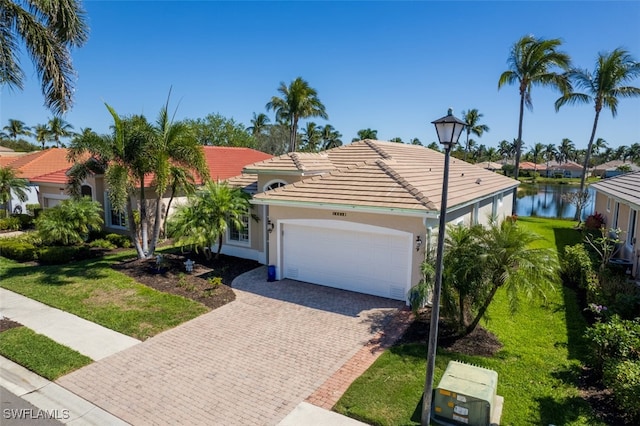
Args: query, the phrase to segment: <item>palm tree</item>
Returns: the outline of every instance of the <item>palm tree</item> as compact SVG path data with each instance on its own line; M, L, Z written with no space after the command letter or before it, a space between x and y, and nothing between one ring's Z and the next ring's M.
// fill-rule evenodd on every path
M273 96L266 106L266 110L275 110L277 121L284 120L290 123L290 144L289 151L292 152L296 151L297 145L297 135L298 123L301 118L318 117L328 119L325 107L318 98L316 90L310 87L308 83L299 76L287 86L282 81L278 90L282 95L282 97Z
M560 163L565 163L569 161L574 155L575 151L575 147L572 141L567 138L563 138L560 145L557 150L556 160Z
M618 103L620 98L628 98L640 96L640 88L625 84L640 76L640 66L626 50L619 48L612 52L599 54L593 74L583 69L573 69L568 74L576 87L586 92L582 93L572 91L566 93L555 102L556 111L565 104L594 103L595 113L592 129L584 160L580 186L580 192L584 192L587 171L595 137L600 113L603 107L609 108L614 118L617 114ZM580 208L578 208L575 216L576 220L580 220L581 214Z
M633 143L629 148L629 157L631 162L636 163L640 162L640 143Z
M160 235L163 209L162 208L162 199L172 180L172 166L178 166L188 169L193 169L205 180L209 178L209 174L203 150L187 124L183 122L175 122L169 116L168 108L169 98L160 112L156 124L153 129L153 137L149 152L151 159L151 169L155 174L154 186L155 190L155 214L154 225L148 252L149 257L153 255Z
M302 136L302 142L303 144L300 148L301 151L308 152L316 152L319 150L322 136L318 127L316 123L312 122L307 122L304 130Z
M624 145L620 145L615 151L614 155L616 160L622 160L624 163L629 156L629 147Z
M369 128L365 129L362 129L357 132L357 137L352 139L352 142L368 139L375 140L377 139L377 130L373 130Z
M441 152L440 144L437 142L434 141L427 145L427 148L438 152Z
M98 202L92 201L90 197L83 197L79 199L72 198L61 201L57 206L44 210L36 221L36 228L40 237L48 244L72 245L76 244L80 244L85 241L91 231L100 229L104 221L103 220L102 208Z
M506 140L501 140L498 146L498 151L501 156L502 157L506 159L506 158L510 158L514 155L513 149L513 145L511 144Z
M593 145L593 153L594 155L598 155L602 153L607 147L607 142L603 138L600 138L596 139Z
M73 130L73 126L61 118L56 116L49 120L48 125L48 129L51 139L55 142L57 147L64 147L64 145L59 138L65 137L69 137L73 135L72 128Z
M23 89L24 74L19 64L19 46L24 45L33 63L41 84L46 106L57 114L65 112L71 107L74 89L73 84L74 72L70 55L71 48L82 46L88 37L88 27L85 21L85 13L79 0L59 0L55 1L41 0L0 0L0 55L2 62L0 69L0 85L6 84L13 88Z
M491 147L487 149L485 154L486 156L487 161L492 162L496 161L500 159L500 155L498 151L495 147Z
M342 134L336 130L333 126L328 124L322 127L320 131L323 144L322 149L326 150L342 146L342 139L341 141Z
M541 143L537 143L532 147L531 148L530 153L533 159L534 165L535 163L534 169L534 173L537 173L537 169L538 159L543 155L545 148L545 146ZM534 181L535 179L535 174L534 176Z
M45 145L46 143L50 138L51 137L48 126L45 124L37 124L34 128L35 135L36 141L40 142L42 146L42 149L45 149Z
M164 215L163 230L163 234L166 238L167 232L167 226L171 205L176 193L181 191L188 196L195 194L196 188L195 179L191 171L179 166L171 165L169 173L170 175L170 197L167 203Z
M113 119L112 134L101 136L91 132L72 139L68 158L75 163L69 173L70 181L69 190L73 197L79 197L81 183L91 171L97 167L105 170L105 186L109 188L108 197L112 209L120 213L126 212L130 236L140 259L147 257L148 251L148 220L145 191L145 176L152 171L152 161L151 148L154 135L154 130L143 115L121 118L111 106L105 104ZM132 200L136 195L138 190L139 212L139 221L134 220L134 212ZM85 161L80 160L86 155L89 158Z
M266 129L270 120L267 115L263 113L257 114L254 111L251 123L252 125L245 129L255 137L263 133Z
M556 158L558 152L554 144L548 144L544 147L543 156L546 162L547 173L547 177L549 172L548 173L549 165L550 161Z
M412 138L409 143L412 145L415 145L422 146L422 144L419 138Z
M560 39L537 39L529 35L523 37L514 44L508 59L509 69L500 76L498 84L499 89L506 84L518 84L520 97L518 135L517 140L514 179L518 178L522 144L522 134L524 107L532 108L531 90L533 85L548 86L559 89L564 93L568 91L570 87L568 80L564 75L551 71L556 67L565 70L569 68L570 60L568 55L557 50L561 43ZM512 214L516 214L516 205L517 199L516 192L516 187L513 194Z
M499 224L494 221L488 228L483 236L483 241L487 255L482 258L489 281L487 290L474 318L466 328L466 334L471 333L485 314L498 289L505 288L512 313L517 310L521 294L528 296L537 295L544 298L544 292L558 282L558 260L556 255L552 250L544 248L534 248L533 243L543 238L520 227L512 220L504 220Z
M15 170L9 167L0 167L0 204L4 204L6 215L8 217L10 213L10 207L9 203L12 198L13 193L19 201L23 202L27 201L28 197L27 191L28 185L28 180L22 178L18 178Z
M468 153L470 149L469 144L469 137L471 133L481 138L484 132L488 132L490 130L488 126L484 124L479 124L480 119L483 117L483 114L479 113L478 109L471 109L468 111L462 111L462 119L468 124L465 126L466 134L466 141L464 159L466 161Z
M14 119L9 119L9 124L2 129L7 132L6 135L15 141L19 135L29 136L32 135L30 127L26 126L24 122Z
M225 182L218 182L208 181L203 189L190 198L187 204L179 206L174 216L169 221L169 234L177 239L177 244L189 245L194 247L196 251L203 250L208 260L211 256L210 248L217 242L218 248L215 258L219 256L222 246L222 237L230 226L238 230L244 229L243 216L248 214L250 206L249 195L238 188L232 188Z

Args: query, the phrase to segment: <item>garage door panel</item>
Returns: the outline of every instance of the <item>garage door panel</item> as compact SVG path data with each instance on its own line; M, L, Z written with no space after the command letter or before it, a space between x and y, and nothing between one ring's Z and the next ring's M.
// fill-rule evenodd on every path
M282 249L283 263L283 277L364 293L404 300L409 282L409 265L411 253L411 239L409 235L386 234L382 232L368 232L293 224L285 224L284 228Z

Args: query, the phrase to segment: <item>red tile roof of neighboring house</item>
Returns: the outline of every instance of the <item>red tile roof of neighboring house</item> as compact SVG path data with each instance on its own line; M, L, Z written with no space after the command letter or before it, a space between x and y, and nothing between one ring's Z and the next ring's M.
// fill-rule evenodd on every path
M520 169L523 170L546 170L546 165L544 164L538 164L531 162L521 162L520 165Z
M53 172L31 178L31 182L38 183L51 183L65 185L68 183L68 178L67 171L70 169L66 168Z
M68 149L64 148L52 148L40 151L15 158L8 165L17 171L17 176L31 180L32 178L64 169L70 168L73 164L67 160Z
M223 180L240 175L245 166L258 162L272 158L272 155L249 148L239 147L202 146L211 179L216 180Z

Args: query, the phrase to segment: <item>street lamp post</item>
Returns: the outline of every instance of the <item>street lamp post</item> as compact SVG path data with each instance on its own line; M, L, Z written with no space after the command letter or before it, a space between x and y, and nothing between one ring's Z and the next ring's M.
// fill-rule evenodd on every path
M442 277L444 243L446 219L450 151L457 142L463 129L467 126L467 123L453 116L451 108L446 116L432 122L435 126L439 141L444 146L445 157L441 204L439 219L435 280L432 302L427 358L426 376L421 420L421 426L430 426L433 383L437 343Z

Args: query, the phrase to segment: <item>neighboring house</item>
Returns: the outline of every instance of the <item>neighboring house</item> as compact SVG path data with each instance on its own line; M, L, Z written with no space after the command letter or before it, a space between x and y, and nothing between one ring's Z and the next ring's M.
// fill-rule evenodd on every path
M605 178L613 177L625 173L624 171L620 170L620 167L627 168L632 172L640 171L640 166L633 164L635 163L620 161L622 160L615 160L596 166L593 170L592 175Z
M577 178L581 177L583 166L575 162L571 161L564 162L560 163L554 161L549 163L548 169L546 171L546 177L553 177Z
M28 199L24 202L20 202L15 196L10 202L11 211L21 211L26 213L26 204L42 204L39 200L39 186L34 180L36 177L63 169L67 169L74 164L67 160L67 150L62 148L52 148L44 150L28 153L18 156L4 156L5 152L0 153L0 166L5 167L10 167L17 171L17 177L29 180Z
M215 180L224 180L240 174L246 165L272 157L271 155L253 149L241 147L230 147L204 146L203 149L210 177ZM126 214L113 209L109 202L108 189L105 184L103 172L98 169L86 178L81 187L81 193L92 198L103 206L105 223L104 227L107 232L125 233L128 228L126 222ZM67 187L69 166L52 172L35 177L32 181L40 187L40 195L39 202L43 208L49 208L54 206L64 199L69 198ZM144 181L149 183L150 191L147 192L148 201L152 203L155 196L152 190L153 175L147 175ZM177 194L172 203L172 212L177 206L186 201L184 194ZM167 203L170 195L168 191L163 198L164 203ZM198 179L197 184L203 183ZM132 201L138 203L137 199Z
M423 147L371 140L364 140L319 153L290 153L244 167L244 174L228 181L253 194L254 214L260 218L256 221L246 218L247 228L240 233L230 230L222 247L222 253L249 258L274 266L276 279L287 278L406 301L409 289L421 280L420 266L424 259L426 250L434 249L441 200L444 154ZM512 179L451 157L447 222L451 224L487 223L492 215L501 219L510 213L513 189L520 183Z
M487 161L487 162L478 163L475 165L491 171L495 171L502 170L503 164L495 162L491 162Z
M520 170L530 172L536 172L542 174L546 174L546 165L544 164L538 164L531 162L521 162L520 165Z
M616 257L627 260L633 264L631 274L636 278L640 276L640 246L638 239L640 224L640 172L633 172L606 179L589 186L596 191L595 212L603 214L606 218L606 224L607 228L623 230L620 238L623 242L619 252Z

